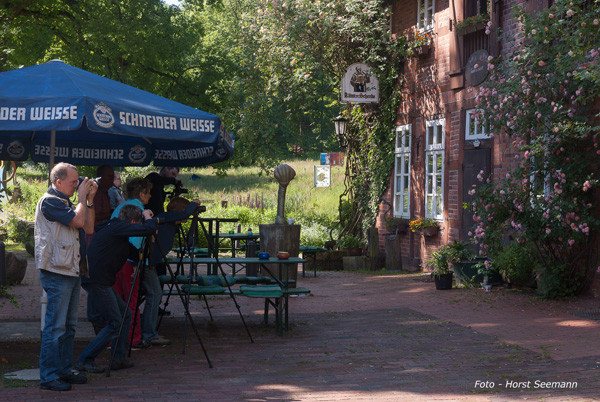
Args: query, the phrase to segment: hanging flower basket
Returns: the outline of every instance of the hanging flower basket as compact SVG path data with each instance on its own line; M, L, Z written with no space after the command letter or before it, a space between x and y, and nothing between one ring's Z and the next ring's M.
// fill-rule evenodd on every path
M420 57L424 57L428 55L429 55L430 49L430 45L428 44L424 44L415 48L415 55L419 56Z
M429 218L421 218L410 221L410 225L410 229L414 232L427 237L437 235L439 231L439 227L438 222L433 219Z

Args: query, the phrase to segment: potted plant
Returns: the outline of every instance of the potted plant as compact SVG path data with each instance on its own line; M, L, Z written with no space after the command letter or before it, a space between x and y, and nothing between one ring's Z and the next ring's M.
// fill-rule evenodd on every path
M409 225L407 220L402 218L391 216L385 218L386 229L389 233L393 235L398 234L403 234L407 232Z
M339 249L347 249L347 256L358 256L362 255L362 242L359 236L352 234L342 236L337 243Z
M474 278L477 274L477 269L473 268L477 262L475 253L469 248L469 243L465 241L458 241L454 240L451 244L447 245L449 255L449 259L453 266L454 274L457 285L471 284Z
M417 32L414 36L412 41L407 41L410 53L416 56L425 56L429 54L430 48L430 38L428 34L424 33Z
M432 252L430 257L425 262L425 268L431 271L437 290L446 290L452 288L453 273L450 269L450 253L447 246L442 246L439 250Z
M411 231L418 233L424 236L434 236L438 234L439 230L438 222L433 219L429 218L417 218L419 219L411 220L409 224Z
M475 264L479 274L483 276L483 281L481 284L487 293L490 291L492 286L489 278L492 273L493 269L492 264L489 260L486 260Z

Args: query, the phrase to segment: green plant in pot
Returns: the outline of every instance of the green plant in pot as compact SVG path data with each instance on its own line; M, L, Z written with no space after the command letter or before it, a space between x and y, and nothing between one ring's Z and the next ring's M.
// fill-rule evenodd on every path
M349 256L358 256L362 255L362 242L361 238L357 235L351 234L342 236L337 243L339 249L346 249Z
M454 274L456 283L461 286L473 284L473 279L477 274L477 269L475 269L475 265L477 262L475 253L469 248L470 243L465 241L457 241L455 239L452 243L446 246L448 251L449 259L450 263L452 263L454 270Z
M439 250L432 252L430 257L425 261L424 265L426 269L431 270L437 290L452 289L452 283L453 273L450 269L450 253L447 246L442 246Z

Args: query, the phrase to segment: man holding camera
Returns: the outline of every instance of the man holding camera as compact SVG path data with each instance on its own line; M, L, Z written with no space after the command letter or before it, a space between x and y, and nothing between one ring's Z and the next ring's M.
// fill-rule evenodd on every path
M155 216L165 211L164 206L166 195L164 187L168 185L174 185L180 188L184 185L182 182L176 178L179 173L179 168L175 167L163 167L160 171L160 173L153 172L145 177L152 183L151 196L149 203L147 204L147 208L151 210Z
M62 391L71 390L71 384L82 384L87 382L86 376L72 373L74 337L76 329L79 302L80 274L87 275L87 264L85 242L85 233L93 233L94 217L93 200L97 190L97 183L84 177L80 184L76 166L65 163L58 163L50 173L51 186L37 204L35 216L35 259L36 267L40 272L40 283L47 295L47 301L44 325L41 342L40 361L40 388L47 390ZM78 195L78 203L75 207L70 200L77 189Z

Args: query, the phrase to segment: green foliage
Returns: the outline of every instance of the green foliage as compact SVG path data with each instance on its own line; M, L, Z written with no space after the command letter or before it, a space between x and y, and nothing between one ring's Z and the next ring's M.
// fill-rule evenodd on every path
M537 268L537 294L543 298L554 299L561 299L571 297L577 294L581 291L581 284L585 279L585 272L581 270L573 269L573 267L566 264L557 264L555 265L545 265Z
M469 248L469 242L457 241L455 240L451 243L446 246L448 257L450 263L465 261L470 261L474 259L475 255Z
M513 52L501 60L490 60L491 77L481 88L478 96L479 108L493 135L510 136L514 145L514 154L521 161L518 167L489 183L484 183L475 190L474 215L477 225L472 234L484 255L498 254L505 239L532 245L539 263L546 283L563 283L566 291L576 294L588 288L597 264L591 248L600 225L594 211L594 196L598 191L599 127L592 117L598 111L591 108L600 95L600 65L596 39L600 15L600 0L557 0L551 8L533 16L521 11L518 15L522 23L523 37L519 38ZM546 297L553 297L563 292L545 292Z
M481 14L480 14L466 18L463 20L455 23L455 29L458 31L462 30L468 27L476 25L480 23L485 23L489 21L490 19L489 14L485 13Z
M362 247L363 242L362 241L360 237L356 235L349 234L343 236L337 241L337 245L339 249L358 248Z
M431 271L434 276L438 276L444 274L450 273L450 254L447 245L441 247L437 250L432 252L430 257L424 261L424 267Z
M523 286L530 285L534 276L534 268L536 265L536 253L531 244L512 241L505 244L501 247L495 248L495 253L488 255L501 272L507 277L511 284L518 286Z
M19 308L18 302L15 295L12 292L12 288L4 286L0 286L0 298L7 298L11 304L18 308Z

